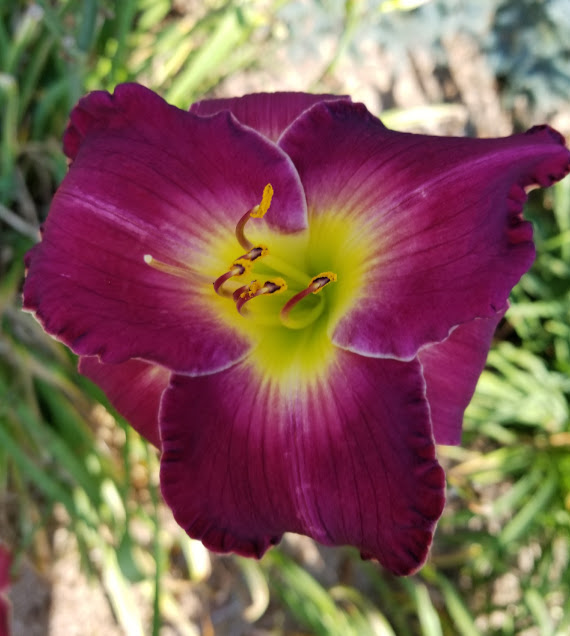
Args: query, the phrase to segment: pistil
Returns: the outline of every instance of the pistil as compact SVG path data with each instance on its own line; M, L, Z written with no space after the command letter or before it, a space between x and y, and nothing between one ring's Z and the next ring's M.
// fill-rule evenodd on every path
M181 278L193 280L200 276L198 273L188 268L168 264L158 260L149 254L145 254L143 257L144 262L149 266L159 271Z

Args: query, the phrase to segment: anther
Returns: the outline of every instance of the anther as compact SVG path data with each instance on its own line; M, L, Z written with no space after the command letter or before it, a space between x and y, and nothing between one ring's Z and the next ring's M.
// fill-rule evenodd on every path
M322 305L318 305L315 309L315 315L311 314L301 321L294 321L289 316L292 309L302 300L310 294L317 294L329 283L337 281L337 275L332 272L324 272L314 277L313 277L306 289L296 294L285 304L280 313L280 319L285 325L291 328L296 329L304 327L308 322L312 322L316 317L317 313L320 314L322 310Z
M259 296L284 292L287 288L287 283L281 278L277 278L266 281L262 286L255 280L242 291L238 290L234 293L234 300L236 300L236 308L241 315L244 304Z
M243 275L251 270L252 263L244 260L239 259L234 262L228 271L216 279L213 284L215 292L220 295L229 295L222 288L223 284L233 277L238 277Z
M268 247L261 245L252 248L245 254L241 256L233 262L228 271L216 279L213 284L214 286L214 290L220 295L224 296L228 295L222 288L223 284L233 277L238 277L243 276L246 272L250 272L253 266L254 261L268 253Z
M254 261L261 257L266 256L269 252L267 247L263 245L259 245L254 247L253 247L245 254L239 257L238 261L239 260L246 259L244 260Z
M253 295L261 286L256 279L247 284L242 286L235 290L232 296L235 303L241 298L249 297Z
M237 240L244 249L251 250L254 246L246 237L244 231L247 221L251 218L262 218L269 209L273 195L273 188L271 184L267 184L264 189L261 202L245 213L239 220L235 231Z

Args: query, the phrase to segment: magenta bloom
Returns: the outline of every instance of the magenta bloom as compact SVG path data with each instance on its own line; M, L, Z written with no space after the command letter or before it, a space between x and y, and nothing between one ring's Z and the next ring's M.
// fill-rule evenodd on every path
M326 545L350 544L399 575L413 572L424 562L444 503L445 479L435 455L435 443L454 444L460 441L462 418L484 363L494 329L506 310L508 293L533 261L532 228L521 216L528 186L548 186L568 173L570 157L559 134L544 126L504 139L479 140L429 137L389 131L361 105L344 98L287 93L200 102L184 113L141 86L124 84L111 95L98 91L82 99L72 114L63 145L72 165L55 198L40 242L29 254L23 302L47 330L81 355L80 370L97 382L136 429L161 449L162 494L183 529L213 550L259 557L287 531L306 534Z

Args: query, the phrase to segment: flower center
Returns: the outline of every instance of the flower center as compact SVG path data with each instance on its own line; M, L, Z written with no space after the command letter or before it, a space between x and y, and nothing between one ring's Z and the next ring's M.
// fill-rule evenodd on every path
M247 359L260 382L277 383L291 394L314 389L335 362L337 348L332 344L331 336L339 319L366 295L367 274L375 262L373 256L378 250L366 225L353 221L350 208L331 207L326 210L309 208L307 228L303 232L287 233L272 228L264 217L270 209L273 189L269 184L264 190L261 201L238 220L234 233L222 214L221 223L214 222L197 237L195 244L180 247L164 262L147 253L143 256L147 267L164 274L179 278L192 294L192 303L204 303L212 313L212 319L221 321L230 330L252 341L252 350ZM230 263L223 269L223 261ZM335 272L328 271L334 265Z
M328 284L337 280L337 275L332 272L324 272L311 276L287 261L272 254L267 246L253 243L245 234L245 228L249 219L262 219L269 209L273 195L273 187L268 183L263 192L261 202L243 215L237 223L235 232L238 242L246 252L234 260L227 271L213 282L214 291L219 295L227 298L234 302L238 313L245 317L252 317L246 305L258 297L280 294L288 290L294 295L283 305L278 314L281 324L290 329L302 329L314 322L322 313L325 303L320 297L317 303L309 304L300 302L311 294L318 294ZM258 275L263 282L255 278L250 279L248 283L240 285L234 280ZM238 287L231 290L227 289L232 283Z

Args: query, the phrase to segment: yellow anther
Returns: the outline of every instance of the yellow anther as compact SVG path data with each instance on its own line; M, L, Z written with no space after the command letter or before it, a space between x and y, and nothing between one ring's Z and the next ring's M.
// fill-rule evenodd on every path
M246 254L244 254L237 259L237 261L243 260L247 260L252 262L262 257L266 256L269 252L269 248L262 244L256 246L251 248Z
M239 298L244 298L253 296L261 287L261 285L257 282L259 281L254 280L248 285L247 285L246 289L239 293Z
M251 248L249 251L238 258L230 265L228 271L219 277L214 282L214 290L220 295L227 296L230 294L222 287L226 282L232 278L238 278L250 273L254 265L254 261L268 253L268 248L262 244Z
M242 309L245 304L258 296L279 293L283 292L287 289L287 285L284 279L280 278L275 278L265 281L262 286L256 281L252 281L249 286L238 292L234 293L234 299L236 302L236 307L239 313L242 313Z
M229 271L234 272L232 275L234 277L240 277L247 273L251 271L253 267L253 263L252 261L242 257L233 262L229 268Z
M287 285L286 281L282 278L278 277L267 281L264 284L260 289L259 292L265 294L282 293L287 289Z
M267 184L264 189L261 202L252 209L250 213L250 217L255 218L262 218L267 212L270 206L274 192L273 188L271 184Z
M332 282L337 282L337 275L333 272L327 271L313 277L308 287L313 294L319 293L325 286Z
M227 296L230 294L222 287L226 282L232 278L236 277L240 277L251 271L253 264L251 260L240 258L233 262L228 271L216 279L213 284L215 292L223 296Z

